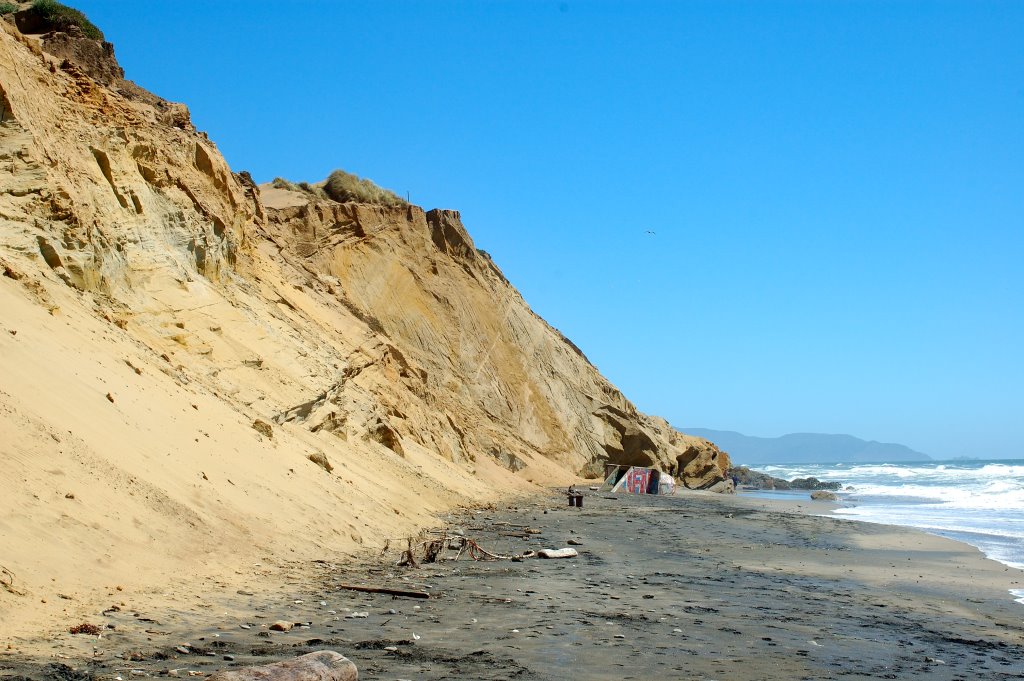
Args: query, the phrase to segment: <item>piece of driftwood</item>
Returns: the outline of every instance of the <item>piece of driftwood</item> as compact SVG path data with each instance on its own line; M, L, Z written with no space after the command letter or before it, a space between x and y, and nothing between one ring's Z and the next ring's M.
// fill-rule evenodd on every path
M509 560L520 561L526 558L532 558L538 556L533 550L520 554L504 555L487 550L476 541L466 536L462 533L449 535L446 530L432 530L415 537L404 537L406 548L402 550L395 566L417 568L421 565L452 560L458 561L465 552L473 561ZM516 531L499 531L499 535L526 539L542 534L541 530L524 526L516 526L509 523L495 523L506 527L523 529ZM391 547L392 539L387 539L381 552L382 557ZM456 552L454 556L449 555L452 551ZM439 535L431 538L427 535Z
M472 540L467 540L470 557L474 560L510 560L514 556L493 553L483 548L476 542Z
M419 566L415 556L412 540L412 538L407 538L407 549L402 554L400 559L397 564L399 566L410 566L415 568Z
M209 677L209 681L358 681L358 672L355 664L337 652L326 650L322 650L284 661L266 665L242 668L217 672Z
M378 587L351 585L342 584L337 586L339 589L350 590L369 593L378 593L402 597L429 599L431 594L424 592Z
M14 587L15 578L14 573L0 564L0 587L14 595L21 596L27 595L24 592Z
M569 548L564 548L560 549L544 549L537 552L537 555L543 558L549 559L564 558L570 558L577 557L578 553L575 549Z

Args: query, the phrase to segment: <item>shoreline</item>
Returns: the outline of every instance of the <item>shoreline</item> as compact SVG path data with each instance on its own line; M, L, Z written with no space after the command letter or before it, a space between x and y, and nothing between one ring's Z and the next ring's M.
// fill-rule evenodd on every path
M465 559L406 568L364 554L344 563L295 563L268 575L253 567L248 589L209 595L202 603L183 593L177 607L148 611L141 602L88 619L106 627L101 637L62 634L51 640L20 641L17 650L0 653L0 677L52 678L56 663L106 679L210 672L239 665L264 664L309 650L331 648L356 661L361 678L563 678L568 666L581 678L706 678L913 678L1007 678L1024 673L1020 650L1024 642L1024 608L1006 596L1010 584L1024 574L983 557L975 547L913 529L818 515L823 502L790 502L687 491L672 497L634 497L588 492L583 509L569 509L559 492L439 518L499 553L566 546L570 538L580 542L578 559L475 562ZM427 588L435 597L419 601L337 590L341 582ZM502 523L528 524L540 533L509 538ZM269 624L279 619L302 623L287 633L269 632Z
M841 483L843 489L831 490L838 495L841 506L835 514L854 520L911 527L966 543L979 548L988 557L1011 567L1024 569L1024 476L1024 458L996 458L918 461L761 464L751 469L755 474L780 475L784 478L809 477ZM787 491L764 491L750 493L785 498Z
M858 499L845 496L846 492L836 492L840 497L834 502L817 502L821 509L825 509L825 515L847 521L880 525L889 525L913 530L957 542L978 550L986 558L1013 569L1024 571L1024 563L1015 562L999 555L998 549L1003 547L997 541L1011 539L1012 535L1007 535L934 527L925 527L908 523L887 522L883 519L867 519L859 515L841 513L842 509L855 508L863 504ZM760 498L785 504L795 500L799 497L806 497L809 493L802 490L785 491L771 490L744 490L737 492L737 497ZM1024 603L1024 580L1020 587L1008 590L1019 603ZM970 540L972 535L984 538L977 541ZM812 505L811 510L818 507Z

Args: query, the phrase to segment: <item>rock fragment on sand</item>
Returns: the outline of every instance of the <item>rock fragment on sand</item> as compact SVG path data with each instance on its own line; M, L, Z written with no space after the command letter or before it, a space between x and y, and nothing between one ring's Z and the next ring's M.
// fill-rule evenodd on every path
M819 490L811 493L810 498L817 501L834 501L838 499L837 495L832 492Z
M329 461L325 454L321 452L315 452L307 455L307 459L313 463L319 466L329 473L333 472L333 466Z
M78 634L99 635L101 632L101 628L95 624L87 623L81 623L83 624L75 625L68 630L72 634Z
M549 559L568 558L578 557L578 553L575 549L566 547L568 548L556 549L543 549L537 552L538 557Z
M255 419L251 427L262 435L268 438L273 438L273 430L271 425L259 419Z
M278 620L273 623L268 628L273 631L286 632L290 631L294 627L294 623L282 620Z
M359 678L357 668L349 659L334 651L322 650L272 664L218 672L210 676L211 681L355 681Z

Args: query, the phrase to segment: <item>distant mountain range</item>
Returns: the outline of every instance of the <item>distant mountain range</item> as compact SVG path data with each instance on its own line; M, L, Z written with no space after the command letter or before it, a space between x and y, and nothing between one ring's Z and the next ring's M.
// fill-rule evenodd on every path
M919 461L931 460L929 456L900 444L867 441L850 435L832 434L798 433L769 438L749 436L733 431L722 431L699 428L682 428L682 432L709 440L728 453L735 465L767 463L831 463L846 462L855 463L878 462Z

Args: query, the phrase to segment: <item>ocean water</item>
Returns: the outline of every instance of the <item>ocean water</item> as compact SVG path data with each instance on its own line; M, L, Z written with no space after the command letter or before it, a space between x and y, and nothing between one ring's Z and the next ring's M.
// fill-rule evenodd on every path
M850 519L913 527L968 543L982 550L988 557L1013 567L1024 569L1024 459L1016 460L958 460L898 463L846 464L779 464L750 466L754 470L785 479L813 476L820 480L841 482L844 490L837 492L844 507L834 511L837 515ZM1013 593L1019 602L1024 603L1024 590Z

